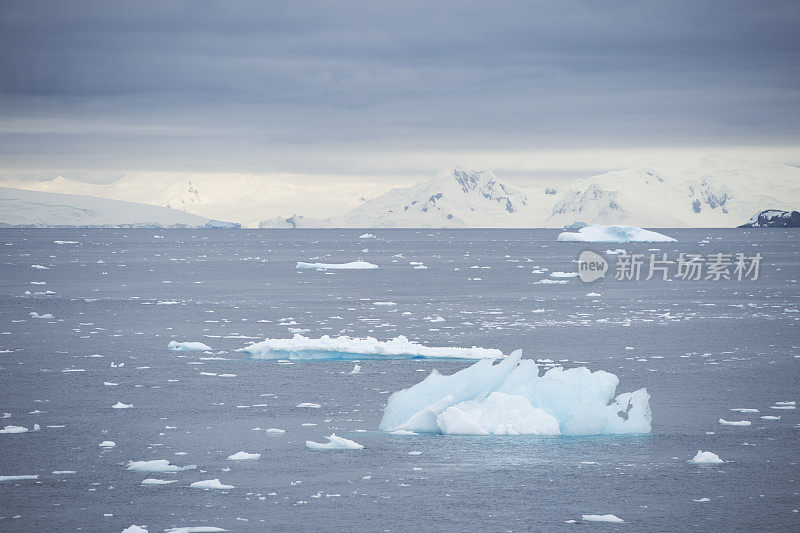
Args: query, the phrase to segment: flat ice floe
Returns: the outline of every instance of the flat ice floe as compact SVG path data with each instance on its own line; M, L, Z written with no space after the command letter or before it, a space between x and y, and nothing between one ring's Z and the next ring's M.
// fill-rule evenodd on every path
M0 482L14 481L31 480L38 480L39 475L0 475Z
M196 469L197 465L189 465L182 467L180 467L170 464L168 460L162 460L128 461L127 470L139 472L158 473L171 473L194 469Z
M306 441L306 446L310 449L314 450L351 449L363 449L364 446L354 441L341 437L335 435L335 433L325 438L327 438L329 442L325 443L320 443L312 441Z
M476 347L468 348L446 347L427 347L409 340L403 335L387 341L380 341L372 337L360 338L353 338L346 336L335 337L323 336L318 339L308 338L296 333L291 339L269 339L238 350L244 352L257 359L294 359L317 360L326 359L349 360L384 359L496 359L504 357L500 350Z
M599 242L608 243L613 242L617 243L632 242L676 242L676 239L657 232L647 230L633 226L619 225L594 225L582 228L576 232L561 232L556 240L564 242Z
M211 350L211 348L205 344L200 342L184 342L170 341L168 348L173 351L202 351Z
M381 430L392 432L403 430L427 433L486 435L517 435L524 434L561 435L634 434L650 433L652 416L646 389L614 396L619 380L614 374L602 371L592 372L584 367L570 369L552 368L540 376L536 363L531 360L521 360L522 352L518 350L497 364L484 360L447 377L434 370L423 382L390 395L380 426Z
M591 522L596 522L619 523L624 523L624 520L612 514L596 515L598 514L589 514L587 515L582 515L582 521Z
M222 484L218 478L215 479L205 480L194 482L190 484L190 488L195 488L217 490L224 490L236 488L232 485L228 485Z
M380 268L376 265L365 261L352 261L354 262L342 263L319 263L297 262L296 269L328 270L354 270L375 269Z
M0 430L0 434L15 434L24 433L29 431L29 429L25 427L12 425L8 425L1 429Z
M721 418L720 417L719 422L721 425L740 426L750 426L752 422L744 420L740 421L728 421Z

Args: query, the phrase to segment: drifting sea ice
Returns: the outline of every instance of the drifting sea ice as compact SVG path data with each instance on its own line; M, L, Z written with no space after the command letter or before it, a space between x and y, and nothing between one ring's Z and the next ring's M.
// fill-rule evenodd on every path
M141 485L150 486L161 485L165 485L175 483L179 480L165 480L153 478L145 478L141 483Z
M203 343L199 342L184 342L170 341L168 348L173 351L200 351L211 350L211 348Z
M240 451L227 457L227 460L241 461L244 460L256 460L260 458L262 454L256 453L251 453Z
M354 441L341 437L335 435L335 433L325 438L327 438L329 442L325 443L320 443L312 441L306 441L306 446L310 449L314 450L351 449L363 449L364 446Z
M0 434L15 434L29 432L28 428L20 426L11 425L7 425L2 429L0 429Z
M197 465L189 465L182 467L180 467L170 464L168 460L162 460L128 461L127 470L139 472L162 473L171 473L194 469L196 469Z
M594 225L582 228L577 232L561 232L556 240L564 242L672 242L676 242L676 239L662 234L633 226L619 225Z
M725 462L719 458L719 456L711 452L698 450L697 454L688 462L699 464L720 464Z
M38 480L39 475L0 475L0 482L10 481L33 480Z
M303 359L314 360L327 359L350 360L375 359L413 359L436 358L471 359L498 359L504 357L500 350L475 347L469 348L439 347L427 347L409 340L403 335L387 341L380 341L372 337L360 338L353 338L346 336L335 337L323 336L317 339L308 338L296 333L291 339L268 339L236 351L244 352L257 359Z
M215 490L224 490L236 488L232 485L228 485L222 484L218 478L214 478L216 479L205 480L194 482L190 484L190 488L195 488Z
M650 432L652 416L646 389L614 396L619 380L614 374L602 371L592 372L584 367L565 370L559 367L549 369L541 377L535 361L521 360L522 352L517 350L496 365L485 359L447 377L434 370L423 382L390 395L379 429L390 432L404 430L426 433L445 433L487 435L543 434L554 435L638 434Z
M329 270L356 270L375 269L379 268L378 265L363 261L352 261L354 262L342 263L319 263L297 262L296 269Z
M744 420L740 421L728 421L721 418L720 417L719 422L719 423L723 425L736 426L750 426L752 422Z
M590 514L588 515L582 515L582 521L591 522L596 522L619 523L623 523L625 521L615 515L611 514L598 515L594 514Z

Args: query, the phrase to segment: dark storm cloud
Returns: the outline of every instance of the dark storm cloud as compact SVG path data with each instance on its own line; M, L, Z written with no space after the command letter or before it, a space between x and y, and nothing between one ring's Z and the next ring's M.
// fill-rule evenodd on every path
M310 154L319 145L338 145L344 153L377 148L436 149L647 144L660 145L699 142L718 144L794 143L800 135L800 10L798 2L401 2L20 2L0 3L0 102L3 118L0 161L15 167L36 156L53 164L97 166L131 163L142 150L166 167L201 151L203 163L220 169L277 163L263 154L283 145L306 147Z

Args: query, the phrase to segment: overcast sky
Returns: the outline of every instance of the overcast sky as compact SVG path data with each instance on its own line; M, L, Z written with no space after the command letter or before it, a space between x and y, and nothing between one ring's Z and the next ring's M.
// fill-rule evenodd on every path
M97 179L117 173L150 171L341 174L376 180L422 175L453 164L479 165L508 175L577 174L626 166L635 158L656 159L667 155L722 150L800 161L800 1L652 1L455 2L235 1L22 1L0 2L0 173L34 177L59 174Z

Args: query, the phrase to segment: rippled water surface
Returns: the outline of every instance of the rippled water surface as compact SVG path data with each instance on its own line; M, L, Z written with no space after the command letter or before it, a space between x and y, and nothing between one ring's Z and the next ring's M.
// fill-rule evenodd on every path
M184 526L214 526L234 531L295 530L384 531L617 529L627 531L783 531L800 529L800 418L794 409L775 409L776 402L800 401L800 233L796 230L671 230L678 243L604 245L556 244L553 230L375 230L376 239L359 239L359 231L67 230L0 230L0 417L0 426L41 427L40 431L0 435L0 475L38 475L38 480L0 481L0 531L119 531L132 524L146 525L151 532ZM388 339L401 335L430 346L478 346L509 351L519 348L542 365L585 366L618 374L621 392L646 387L652 397L653 431L645 436L521 437L395 436L377 430L388 394L422 380L432 368L449 374L471 363L451 360L363 361L361 374L349 375L353 361L279 362L249 359L235 350L266 337L289 337L297 331L307 336L342 335ZM609 247L640 253L762 253L759 280L727 281L597 281L589 285L570 277L562 284L536 284L554 271L572 272L579 252L589 248L603 255ZM304 443L334 433L364 444L364 450L311 452ZM144 474L126 470L127 462L156 459L198 467L173 474ZM336 263L360 259L379 265L377 270L337 271L296 270L296 261ZM203 341L212 353L168 351L169 341ZM705 467L687 463L701 449L717 453L726 463ZM621 517L625 524L580 524L581 514L610 514ZM234 489L211 491L188 487L194 481L217 478ZM225 458L239 451L262 454L256 461L233 462ZM141 486L146 477L178 481L161 486ZM751 421L746 427L721 425L718 419ZM268 435L265 428L284 428L284 434ZM735 413L734 408L759 409L759 413ZM115 441L116 448L99 448L102 441ZM306 401L321 408L296 407Z

